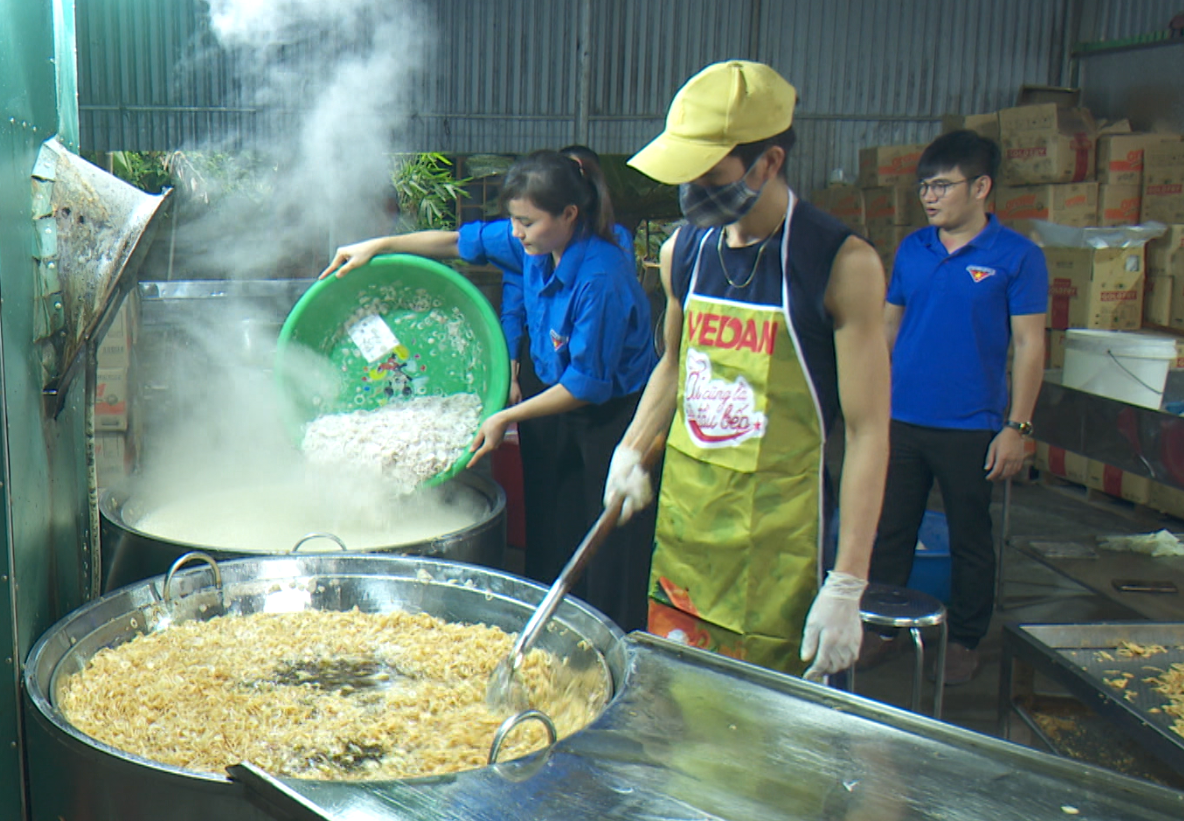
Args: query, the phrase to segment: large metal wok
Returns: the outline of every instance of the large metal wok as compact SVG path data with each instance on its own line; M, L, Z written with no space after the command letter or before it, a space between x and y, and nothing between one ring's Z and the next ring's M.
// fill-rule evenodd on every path
M78 807L88 807L88 818L132 820L167 817L174 821L216 818L232 821L266 818L244 798L242 785L225 777L191 772L153 762L104 745L73 728L55 706L55 698L65 677L81 669L97 651L182 620L206 619L219 614L313 610L411 611L427 613L448 621L489 624L511 632L519 630L546 593L545 588L507 574L457 563L413 558L350 554L241 559L218 564L220 586L209 567L182 570L170 578L158 577L115 591L71 614L48 631L34 647L25 669L30 784L35 818L75 818ZM614 689L622 687L626 675L620 630L601 614L577 600L566 599L557 610L555 628L547 631L537 645L565 659L576 670L602 665Z

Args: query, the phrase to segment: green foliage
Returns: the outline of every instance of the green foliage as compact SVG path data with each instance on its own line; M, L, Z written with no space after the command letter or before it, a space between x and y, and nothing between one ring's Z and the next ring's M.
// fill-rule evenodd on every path
M188 200L208 204L222 197L241 195L258 202L268 199L273 190L278 168L249 152L230 153L212 152L117 151L107 154L91 152L84 155L84 159L107 169L117 177L149 193L157 194L166 187L173 187Z
M106 168L118 178L149 193L156 194L171 184L170 176L166 166L168 153L159 151L149 152L117 151L106 155L98 153L87 153L83 157L98 166Z
M175 185L191 199L208 205L222 198L239 197L258 203L266 202L274 192L280 169L272 162L251 152L176 152L168 154L165 165Z
M398 200L401 218L410 230L425 230L429 229L454 230L456 225L457 200L468 195L462 187L472 179L456 179L453 174L453 164L444 154L433 152L394 155L394 167L391 178Z

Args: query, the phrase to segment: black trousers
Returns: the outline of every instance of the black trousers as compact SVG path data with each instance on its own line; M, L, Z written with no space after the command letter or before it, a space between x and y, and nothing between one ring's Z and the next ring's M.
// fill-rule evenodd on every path
M996 559L990 510L993 487L984 469L987 451L996 432L985 430L965 430L922 427L895 421L891 422L891 449L884 503L872 556L870 581L905 586L911 572L918 533L934 480L939 485L949 529L952 572L948 619L950 640L973 649L987 632L994 607Z
M613 451L631 420L641 395L637 393L598 405L588 405L562 414L530 420L519 424L526 529L525 576L546 585L552 584L603 510L604 487ZM571 593L598 609L627 631L645 628L648 584L657 506L652 504L607 537ZM523 358L519 381L526 399L546 388L533 373L528 356ZM660 477L660 464L651 471L651 476Z

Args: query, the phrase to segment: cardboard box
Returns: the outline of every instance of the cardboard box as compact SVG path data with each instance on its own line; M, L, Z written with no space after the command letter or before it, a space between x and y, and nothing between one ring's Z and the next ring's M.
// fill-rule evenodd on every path
M1184 225L1176 224L1167 226L1168 230L1162 237L1150 241L1146 246L1146 267L1149 274L1159 276L1184 274Z
M881 223L870 225L868 237L882 257L887 256L893 260L896 252L903 239L918 229L912 226L885 225Z
M996 196L996 215L1000 220L1008 223L1019 220L1042 220L1075 227L1087 227L1095 224L1098 211L1098 187L1095 182L1065 184L1026 186L999 186Z
M942 116L942 134L958 130L965 129L973 131L986 138L999 142L1000 136L999 118L997 112L981 114L965 115L948 113Z
M1045 471L1078 484L1085 485L1088 477L1090 460L1086 457L1042 442L1037 442L1034 465L1038 470Z
M1046 368L1063 368L1065 353L1065 330L1045 329L1045 352Z
M1032 220L1005 220L1001 219L1000 222L1006 227L1018 233L1038 245L1042 245L1042 239L1040 234L1036 227L1036 221Z
M815 206L837 218L857 233L866 234L863 190L858 187L850 185L833 185L815 191L810 200Z
M913 185L916 181L916 168L921 155L927 144L911 144L909 145L881 146L860 149L859 154L859 174L858 181L861 188L872 188L902 185Z
M130 354L132 342L131 331L131 326L127 319L128 311L125 303L117 312L104 336L100 341L96 351L97 367L101 369L126 368L130 365Z
M1178 337L1176 341L1176 358L1169 366L1169 370L1184 370L1184 338Z
M893 273L895 262L896 249L883 249L878 246L873 246L877 252L884 271L885 279L886 284L890 283Z
M1181 135L1162 133L1131 133L1129 134L1111 134L1099 135L1097 142L1096 173L1098 183L1139 185L1143 184L1144 150L1150 145L1157 145L1164 142L1179 141Z
M1045 326L1055 329L1084 328L1115 330L1136 330L1142 325L1143 282L1143 248L1115 248L1093 249L1045 247L1044 251L1049 273L1049 308Z
M914 186L895 186L864 189L864 213L869 232L874 231L873 223L883 227L896 225L901 226L923 226L929 224L923 206Z
M1144 151L1144 175L1141 219L1144 223L1152 220L1169 224L1184 223L1184 142L1175 141L1149 146Z
M1087 469L1086 486L1116 497L1138 504L1147 504L1151 497L1151 478L1136 475L1094 459L1089 459Z
M1017 94L1016 106L1029 106L1037 104L1052 103L1061 106L1079 106L1082 92L1080 88L1030 84L1024 83Z
M1142 188L1138 185L1118 184L1098 184L1098 205L1096 226L1134 225L1139 223Z
M1151 482L1149 506L1164 513L1184 519L1184 490L1156 482Z
M130 450L126 443L126 434L120 433L100 432L95 435L95 458L98 486L108 486L118 481L128 474L130 468L129 459Z
M1093 179L1096 147L1096 128L1092 117L1086 109L1064 107L1049 103L1004 109L999 112L1002 158L1000 178L1003 183L1012 185L1081 182Z
M1143 312L1144 323L1149 325L1170 326L1172 317L1172 304L1174 293L1174 276L1160 276L1148 274L1145 278Z
M1171 284L1170 308L1170 316L1168 326L1175 329L1184 330L1184 274L1160 278L1170 280Z
M94 413L96 430L107 431L126 431L128 419L128 393L130 385L127 368L110 368L106 369L98 369Z

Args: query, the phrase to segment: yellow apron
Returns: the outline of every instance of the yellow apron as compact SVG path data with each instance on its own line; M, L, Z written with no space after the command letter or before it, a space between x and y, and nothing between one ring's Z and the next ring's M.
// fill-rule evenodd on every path
M788 277L783 276L781 306L752 305L698 295L696 289L704 247L719 236L713 231L702 237L685 302L676 415L668 439L658 510L647 629L652 633L785 672L800 674L806 667L798 660L802 629L821 577L823 417L790 319ZM796 199L791 190L781 250L783 271L789 270L789 236Z

